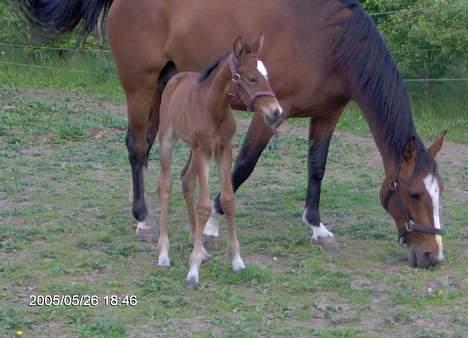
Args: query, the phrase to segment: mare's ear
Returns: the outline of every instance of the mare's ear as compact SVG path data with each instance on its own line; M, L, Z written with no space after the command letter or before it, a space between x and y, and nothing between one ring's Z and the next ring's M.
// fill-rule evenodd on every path
M262 33L261 32L259 36L253 45L252 46L252 53L256 55L259 55L262 49L264 42L264 34Z
M243 53L244 49L242 38L243 37L239 36L234 40L233 47L233 52L236 57L238 57Z
M415 159L416 153L416 140L414 136L410 138L404 148L403 153L403 157L406 162L410 162L410 161Z
M440 150L442 148L444 139L447 132L445 129L434 142L427 150L431 157L434 158Z

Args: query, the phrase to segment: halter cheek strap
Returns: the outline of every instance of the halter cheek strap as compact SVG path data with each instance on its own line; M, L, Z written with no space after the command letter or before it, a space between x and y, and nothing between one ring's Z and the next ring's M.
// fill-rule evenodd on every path
M242 79L236 68L237 64L237 60L233 53L229 57L229 65L232 77L232 84L231 89L228 94L230 96L237 101L247 107L248 111L252 111L254 101L259 97L266 96L275 97L275 94L271 91L256 91L252 90L250 86ZM240 96L240 90L242 90L246 93L249 98L248 102L243 101Z
M398 192L398 183L401 165L399 165L397 169L396 174L390 185L383 202L383 206L388 212L388 208L391 198L395 196L394 200L395 200L396 205L400 212L405 217L404 228L399 229L399 233L397 241L401 244L406 243L406 237L409 233L413 232L417 232L426 233L437 235L441 235L444 233L439 229L438 229L425 225L418 224L413 221L409 214L404 207L399 193Z

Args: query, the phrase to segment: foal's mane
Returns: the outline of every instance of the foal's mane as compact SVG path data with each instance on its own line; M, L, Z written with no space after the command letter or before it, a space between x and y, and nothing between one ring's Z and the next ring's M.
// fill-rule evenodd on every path
M230 51L225 51L220 55L203 70L200 74L197 80L198 83L201 83L207 79L211 74L219 65L223 61L230 55Z
M342 9L351 12L341 25L341 32L334 43L330 57L333 62L333 67L338 68L347 73L353 96L363 108L365 116L370 126L377 134L381 134L384 142L397 162L401 161L405 146L413 136L416 141L418 168L425 167L433 162L416 132L412 115L410 101L404 82L389 50L384 40L371 17L363 10L357 0L340 0Z

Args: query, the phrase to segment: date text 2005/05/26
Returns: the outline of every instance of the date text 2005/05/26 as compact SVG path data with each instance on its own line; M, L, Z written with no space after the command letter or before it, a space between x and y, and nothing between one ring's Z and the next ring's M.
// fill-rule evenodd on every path
M136 295L107 295L103 296L93 295L30 295L28 305L31 306L80 306L95 307L100 305L113 307L116 306L127 306L129 307L136 306L138 302Z

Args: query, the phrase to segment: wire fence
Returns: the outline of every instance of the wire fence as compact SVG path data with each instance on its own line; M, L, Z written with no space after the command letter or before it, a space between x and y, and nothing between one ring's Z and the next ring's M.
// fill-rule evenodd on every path
M82 48L56 47L34 44L24 44L5 41L0 41L0 47L24 50L51 51L60 53L64 52L75 53L89 53L96 57L100 54L105 55L111 55L111 50L108 48ZM83 70L78 69L57 67L40 64L32 64L20 62L6 61L0 59L0 65L13 66L41 70L68 72L70 73L106 76L117 78L115 70L107 72ZM468 5L447 4L442 6L429 6L411 9L405 8L379 12L369 13L370 16L377 17L387 15L394 15L402 12L409 13L417 12L416 13L435 10L439 10L443 8L463 9L468 10ZM461 82L468 81L468 78L460 77L458 78L410 78L404 80L407 82ZM408 53L420 53L440 51L443 48L416 48L410 49L393 50L392 54L397 55ZM15 20L14 16L10 17L0 17L0 20ZM468 49L468 46L463 46L462 50Z

